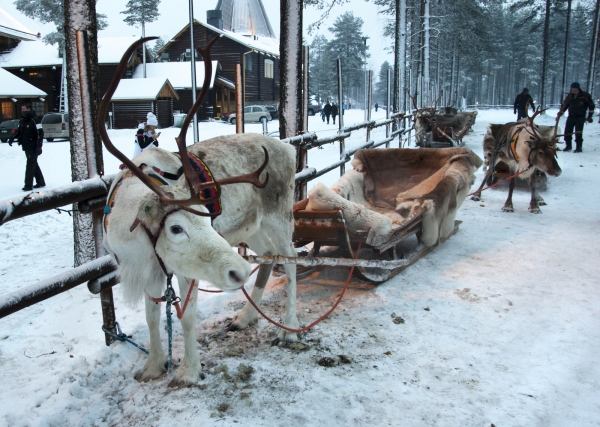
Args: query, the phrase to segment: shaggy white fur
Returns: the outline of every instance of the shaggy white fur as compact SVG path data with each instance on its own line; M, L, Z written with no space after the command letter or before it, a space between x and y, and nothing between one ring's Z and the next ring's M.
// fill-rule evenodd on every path
M361 204L352 202L347 200L321 183L317 183L308 194L309 201L306 209L318 210L341 209L343 212L347 227L350 232L368 231L366 243L375 246L384 243L398 226L393 224L391 219L383 215L373 211Z
M474 174L481 161L477 160L475 165L471 164L470 156L478 157L466 149L467 152L450 157L444 166L416 185L398 194L396 198L396 210L378 208L373 206L366 200L364 192L364 167L360 160L354 159L352 164L356 170L347 171L330 189L319 182L308 194L308 209L319 210L342 209L349 232L368 231L367 244L377 246L385 243L404 222L423 211L421 242L427 246L435 245L440 239L448 237L453 230L456 214L474 181Z

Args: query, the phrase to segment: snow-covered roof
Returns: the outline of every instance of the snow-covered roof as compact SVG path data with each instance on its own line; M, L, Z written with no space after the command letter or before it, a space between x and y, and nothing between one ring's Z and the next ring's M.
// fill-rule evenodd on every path
M253 37L230 31L225 30L221 30L208 24L195 19L194 22L207 28L216 33L235 41L244 46L250 49L278 58L280 57L280 53L279 40L275 38L265 37ZM189 32L189 23L184 28L177 33L171 40L177 39L182 33ZM158 53L162 53L170 45L171 41L169 41Z
M140 39L140 37L130 36L128 37L106 37L98 38L98 55L100 64L118 64L126 50L136 41Z
M0 67L0 98L8 98L10 97L19 98L47 96L45 92L39 89L4 69Z
M160 96L170 96L176 99L180 99L170 82L168 78L147 78L143 79L139 79L124 79L120 80L119 84L111 100L114 101L139 100L146 100L150 101L155 100Z
M59 57L59 50L57 45L49 45L40 40L29 42L21 42L10 52L0 55L0 65L5 68L22 67L49 66L62 66L62 58ZM140 39L137 37L104 37L98 39L98 55L100 64L115 64L119 62L122 56L130 45L135 41Z
M191 62L161 62L157 63L146 63L146 76L149 78L162 78L163 80L167 78L175 89L189 89L192 87L191 82ZM201 88L204 81L205 72L203 61L196 61L196 87ZM212 74L209 88L213 87L217 71L220 67L218 61L212 61ZM132 79L143 79L143 65L138 65L133 74Z
M0 36L4 36L15 39L31 41L38 40L40 36L40 33L34 33L23 25L4 10L0 7Z

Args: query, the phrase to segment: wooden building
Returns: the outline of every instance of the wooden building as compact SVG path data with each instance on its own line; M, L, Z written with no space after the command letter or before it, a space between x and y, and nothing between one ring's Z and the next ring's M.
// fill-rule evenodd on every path
M173 126L173 102L180 98L168 79L151 78L143 79L122 79L114 93L106 121L112 129L136 129L140 123L145 122L149 111L157 115L158 129Z
M21 41L13 47L0 55L0 63L4 69L48 94L43 102L37 99L21 99L17 104L17 108L20 109L19 102L31 101L36 112L40 116L46 113L60 110L60 98L63 60L62 55L57 45L48 45L37 39L33 41ZM106 90L115 72L122 55L131 44L140 38L134 37L107 37L98 39L99 73L99 91L102 95ZM131 58L124 77L131 77L135 65L142 62L141 57L142 52L141 48Z
M0 67L0 99L1 111L0 122L9 119L16 119L21 117L20 110L21 105L25 102L31 102L33 99L42 104L47 94L43 91L30 84ZM35 106L33 110L37 112Z
M177 93L177 98L173 98L173 109L177 112L187 113L195 101L192 96L191 71L190 62L157 62L157 63L146 63L146 79L151 78L163 80L168 79L174 89ZM216 91L230 90L219 76L220 68L220 64L216 61L212 61L212 74L210 80L209 91L204 103L204 108L199 109L198 114L199 119L205 119L213 116L214 112L212 107L216 98ZM196 84L197 94L199 94L204 82L205 74L204 61L196 61ZM143 68L140 64L136 69L131 80L143 80Z
M209 18L213 25L194 20L194 46L204 48L210 40L216 36L222 36L213 46L211 53L211 58L219 62L220 67L213 94L208 101L214 108L214 116L219 117L222 112L235 110L235 64L242 64L242 80L245 104L278 104L280 95L279 70L279 41L272 37L260 35L246 31L239 32L223 29L223 21L218 19L219 11L208 11ZM183 62L191 60L189 23L170 40L159 52L165 60L172 62ZM203 60L200 55L196 54L197 60ZM184 95L180 93L181 98L184 99Z

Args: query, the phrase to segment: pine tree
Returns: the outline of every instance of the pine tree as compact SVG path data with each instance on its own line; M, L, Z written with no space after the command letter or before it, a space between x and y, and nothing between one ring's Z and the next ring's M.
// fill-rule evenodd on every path
M44 43L52 45L58 42L61 47L64 43L64 0L16 0L14 3L17 10L29 18L39 20L42 24L53 23L56 25L56 31L49 33L43 37ZM107 20L107 16L102 14L97 14L97 24L98 30L104 30L108 25Z
M342 85L347 99L350 99L354 95L357 102L364 102L364 75L363 66L370 55L367 51L368 47L365 42L365 38L362 31L362 27L364 22L360 17L355 17L352 12L347 12L337 18L332 26L328 29L335 37L328 43L328 70L325 71L331 76L335 78L336 74L336 59L342 58L342 75L343 73ZM334 93L336 93L337 84L332 87ZM337 98L337 95L332 95L333 98Z
M160 59L158 53L166 44L166 41L161 37L159 37L156 41L152 49L153 55L154 53L154 61L160 61Z
M315 95L318 102L322 102L323 99L330 97L336 88L331 86L333 81L328 74L329 70L327 66L328 56L328 42L324 35L316 35L310 46L310 60L309 95Z
M377 102L381 105L387 105L387 88L388 70L392 70L393 74L393 67L386 60L381 66L378 77L378 81L375 83L374 88L373 103ZM390 100L392 99L392 95L390 92ZM390 88L391 93L393 89Z
M124 20L128 25L136 27L141 26L142 32L142 37L145 37L145 24L153 22L161 15L158 11L158 7L160 3L160 0L129 0L126 5L126 10L120 13L127 15ZM144 46L143 51L143 77L146 78L146 49Z

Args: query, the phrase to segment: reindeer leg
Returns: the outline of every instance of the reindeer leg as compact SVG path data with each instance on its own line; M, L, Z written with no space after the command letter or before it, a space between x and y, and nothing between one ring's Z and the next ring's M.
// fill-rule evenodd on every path
M541 198L538 193L538 179L537 181L535 171L529 178L529 183L531 191L531 196L530 205L529 209L531 213L539 214L541 211L539 207L539 198L544 205L546 203Z
M531 181L535 182L536 199L538 203L538 206L543 206L547 204L540 194L539 192L546 189L546 177L544 173L538 170L532 175L535 175L535 178L530 177L530 187L531 185Z
M287 309L284 325L292 329L299 329L299 323L296 311L296 264L285 264L286 279ZM284 342L296 342L298 338L297 333L287 331L282 329L275 340L273 340L272 345L276 345L283 341ZM283 255L294 257L298 255L292 245L291 241L287 241L279 243L278 248Z
M513 177L510 181L508 197L503 208L501 209L505 212L514 212L513 204L512 199L513 192L516 182L516 178ZM510 174L513 174L512 170Z
M478 201L482 200L481 199L481 192L485 184L493 172L493 167L488 167L488 170L478 189L475 192L471 198L471 200Z
M197 346L196 327L196 312L198 288L195 284L191 291L190 298L183 316L180 320L184 335L185 354L183 362L176 371L172 380L169 384L169 387L176 388L186 387L197 383L200 378L202 370ZM192 283L192 279L188 279L184 277L177 276L179 284L181 302L180 303L182 310Z
M231 331L235 331L247 328L249 326L257 322L258 318L258 313L254 307L248 301L244 307L228 327L227 330ZM273 264L265 264L260 265L257 277L251 295L252 300L258 305L260 305L265 286L271 274L273 268ZM267 252L261 255L270 255L271 253ZM248 243L253 249L255 248Z
M276 239L277 233L273 233L269 238L266 234L258 233L247 239L248 246L260 255L280 254L287 256L296 256L296 252L291 245L291 240L281 244L278 244ZM287 277L286 291L287 295L287 311L284 325L291 328L298 328L299 324L296 315L295 303L296 301L296 288L295 265L285 265L285 269ZM245 328L258 320L258 313L254 307L248 302L228 328L233 331ZM265 286L272 270L272 265L260 265L259 272L251 296L254 302L259 305L261 301ZM272 344L277 345L280 341L293 342L297 340L297 334L281 330Z
M165 354L163 350L160 335L160 313L162 304L153 302L145 297L145 304L146 320L148 325L150 336L149 356L147 361L143 368L136 373L134 377L137 381L144 382L159 378L164 375L167 371L165 364L166 360Z

